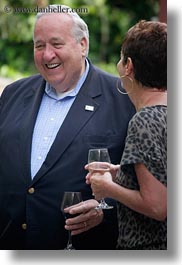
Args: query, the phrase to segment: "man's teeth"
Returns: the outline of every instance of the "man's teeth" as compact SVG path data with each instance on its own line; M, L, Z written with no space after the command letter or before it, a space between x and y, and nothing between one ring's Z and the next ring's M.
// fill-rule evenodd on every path
M46 64L47 68L52 69L57 67L61 65L59 64L53 63L55 64Z

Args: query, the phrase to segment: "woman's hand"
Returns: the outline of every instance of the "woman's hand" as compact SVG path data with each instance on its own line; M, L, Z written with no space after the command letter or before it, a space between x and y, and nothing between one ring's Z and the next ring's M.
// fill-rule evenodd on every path
M109 167L109 172L111 173L113 180L114 181L115 181L116 175L117 172L120 167L119 163L118 165L111 164L106 162L99 162L97 163L101 163L106 166ZM90 179L90 178L93 174L97 172L98 173L96 170L91 170L86 176L86 182L87 184L91 184ZM85 164L85 169L88 170L89 170L89 164L87 164L86 166ZM99 172L100 175L105 173L104 170L103 172Z
M102 174L93 173L90 178L91 186L92 190L96 200L99 200L106 197L110 197L109 195L110 187L113 183L113 181L112 176L110 172L104 172L106 173Z

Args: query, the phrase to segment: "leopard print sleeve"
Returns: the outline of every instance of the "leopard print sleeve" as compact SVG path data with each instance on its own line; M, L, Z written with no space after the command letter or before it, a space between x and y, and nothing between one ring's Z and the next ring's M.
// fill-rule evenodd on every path
M125 174L130 174L132 165L139 163L143 163L154 176L161 182L166 185L167 167L167 108L164 106L154 106L142 108L139 112L137 112L129 123L128 132L126 139L125 146L121 162L121 168Z

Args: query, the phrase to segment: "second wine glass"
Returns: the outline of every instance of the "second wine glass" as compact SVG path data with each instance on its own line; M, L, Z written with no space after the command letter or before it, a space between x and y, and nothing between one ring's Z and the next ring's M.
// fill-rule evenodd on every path
M65 217L65 219L66 219L70 218L75 217L71 215L64 212L64 209L68 207L76 204L81 202L82 201L82 197L81 192L64 192L63 199L61 205L61 210ZM71 230L68 230L68 240L67 245L65 249L68 250L73 250L75 249L72 243Z
M108 150L107 148L99 148L95 149L89 149L88 158L88 164L90 164L88 168L90 170L88 171L102 172L106 172L110 170L110 167L105 163L103 162L111 163L111 162ZM105 198L102 198L98 206L96 206L96 209L109 209L113 208L113 206L109 206L104 199Z

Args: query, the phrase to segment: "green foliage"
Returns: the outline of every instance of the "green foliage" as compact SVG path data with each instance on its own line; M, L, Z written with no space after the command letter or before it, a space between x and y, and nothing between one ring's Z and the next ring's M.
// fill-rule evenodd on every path
M19 72L23 75L28 75L36 72L33 59L33 47L32 36L34 25L36 8L40 7L44 7L50 4L60 3L73 7L71 8L86 7L89 13L78 13L85 20L89 27L90 37L90 48L89 57L93 63L99 66L103 69L111 73L117 74L116 69L116 64L119 59L122 39L127 30L140 19L145 19L149 20L158 15L158 11L159 7L158 0L111 0L64 0L60 1L50 0L1 0L0 5L0 75L13 76ZM16 8L24 8L22 12L15 13ZM28 12L27 8L34 8L34 12Z

